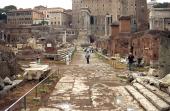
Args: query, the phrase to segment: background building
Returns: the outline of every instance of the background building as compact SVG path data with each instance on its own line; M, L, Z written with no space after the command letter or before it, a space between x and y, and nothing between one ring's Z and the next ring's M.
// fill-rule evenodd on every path
M149 10L152 8L153 8L153 6L158 4L157 0L151 0L150 3L149 1L147 5Z
M150 27L151 30L170 30L170 8L152 8L150 11L149 19Z
M54 8L48 8L40 5L40 6L33 7L35 8L33 9L43 13L44 15L44 22L45 20L47 24L54 27L67 28L67 27L69 28L71 24L72 18L72 11L70 10L66 10L62 8L58 7Z
M71 19L71 15L68 14L63 12L51 12L47 14L49 15L49 20L50 21L49 25L56 27L58 27L65 28L70 27L72 17Z
M42 23L44 17L43 13L30 9L18 9L20 10L15 10L7 12L7 24L14 25L30 25L37 24L41 24L41 21Z
M88 17L86 17L90 22L90 24L89 29L84 29L87 30L91 30L91 34L93 34L97 36L109 36L111 35L111 31L110 26L114 21L118 21L121 16L130 16L131 18L131 25L132 31L139 31L148 29L148 20L147 5L146 0L101 0L103 1L95 0L73 0L72 4L73 10L72 8L73 12L72 23L74 28L80 29L82 31L82 22L85 21L84 18L84 10L86 7L86 12L89 13L85 15ZM90 15L90 21L89 19L88 15L89 17Z

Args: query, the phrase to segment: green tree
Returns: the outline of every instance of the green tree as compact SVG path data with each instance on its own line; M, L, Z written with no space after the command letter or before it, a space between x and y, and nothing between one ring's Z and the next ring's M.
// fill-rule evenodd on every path
M7 12L13 10L17 10L17 7L13 5L8 5L10 6L5 6L3 9Z
M0 9L0 20L6 20L7 16L6 15L6 11L4 9Z
M40 25L48 25L48 21L41 21Z
M9 11L13 10L17 10L17 7L13 5L8 5L10 6L5 6L4 8L0 9L0 20L6 20L7 18L6 12L7 13Z
M153 6L155 8L170 8L170 3L166 2L164 3L159 3Z

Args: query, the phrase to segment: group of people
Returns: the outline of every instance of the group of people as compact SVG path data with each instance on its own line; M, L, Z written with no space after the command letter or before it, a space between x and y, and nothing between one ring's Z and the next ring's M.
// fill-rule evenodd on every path
M130 53L128 57L128 64L129 70L132 70L132 68L134 61L134 57L132 53Z
M128 59L128 64L129 70L133 70L134 63L136 63L136 66L139 67L143 66L142 59L143 58L137 58L136 62L134 59L135 59L135 58L132 53L130 53L127 59Z
M131 72L133 69L133 65L135 61L134 60L134 55L131 53L129 53L127 60L128 58L128 67ZM90 56L93 51L93 49L88 47L89 48L87 48L83 51L85 51L85 57L88 65L90 62ZM140 64L141 60L140 58L138 61L138 64Z

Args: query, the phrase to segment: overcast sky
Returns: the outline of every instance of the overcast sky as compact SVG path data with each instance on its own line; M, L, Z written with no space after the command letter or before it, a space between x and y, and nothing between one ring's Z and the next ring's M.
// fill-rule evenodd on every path
M4 8L2 7L9 5L14 5L18 7L16 8L33 8L35 6L41 5L49 7L61 7L67 9L71 9L72 7L72 0L0 0L0 8ZM170 2L170 0L156 0L159 2Z

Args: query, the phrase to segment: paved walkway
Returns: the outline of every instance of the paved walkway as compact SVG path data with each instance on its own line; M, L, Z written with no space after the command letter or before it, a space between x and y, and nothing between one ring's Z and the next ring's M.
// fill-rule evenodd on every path
M62 69L63 76L57 84L48 101L48 108L40 108L39 111L124 111L128 109L129 109L129 111L133 111L134 110L130 110L132 107L136 111L142 111L142 110L129 94L124 88L123 85L115 75L115 72L113 68L107 64L98 59L94 54L92 54L90 60L90 64L86 64L86 62L84 56L84 52L80 49L79 48L75 55L76 60L75 58L72 63L72 64Z

